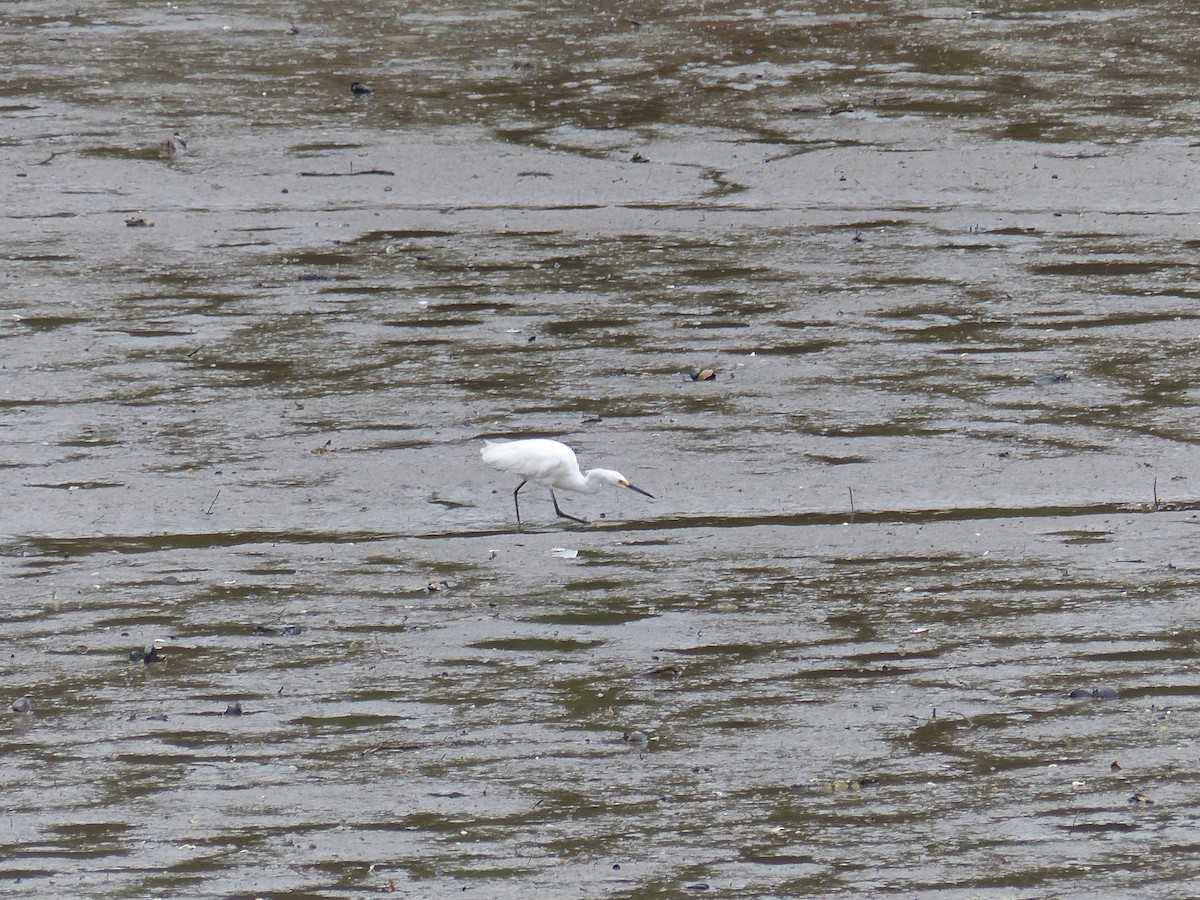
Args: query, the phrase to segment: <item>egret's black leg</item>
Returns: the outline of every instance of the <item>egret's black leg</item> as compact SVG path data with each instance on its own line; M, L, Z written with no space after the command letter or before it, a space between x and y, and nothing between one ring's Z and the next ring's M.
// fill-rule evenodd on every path
M560 517L568 519L578 523L586 525L591 524L586 520L570 515L561 510L552 489L549 488L556 514Z
M519 507L518 491L527 484L527 480L523 480L516 488L513 493L518 529L521 529L521 521Z

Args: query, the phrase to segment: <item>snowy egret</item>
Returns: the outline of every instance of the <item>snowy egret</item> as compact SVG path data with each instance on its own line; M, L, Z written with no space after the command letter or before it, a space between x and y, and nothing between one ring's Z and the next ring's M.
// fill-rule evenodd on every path
M525 439L512 441L496 442L487 440L481 452L482 461L491 467L519 475L522 480L513 493L518 525L521 526L518 493L529 481L545 484L549 489L557 516L588 525L586 520L567 514L560 509L553 491L555 487L565 490L589 494L596 493L606 484L625 487L652 499L653 495L632 485L620 472L601 468L591 469L585 475L581 472L575 453L563 443L548 439Z

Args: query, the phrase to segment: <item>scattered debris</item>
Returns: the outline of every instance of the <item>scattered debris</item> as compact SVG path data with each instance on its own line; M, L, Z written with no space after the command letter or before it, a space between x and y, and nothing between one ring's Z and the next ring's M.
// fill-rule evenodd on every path
M162 142L159 147L165 157L173 159L186 155L188 150L187 143L178 132L175 132L172 137Z
M132 662L141 662L146 665L163 661L164 657L159 655L157 646L152 644L147 646L142 650L135 650L130 652L129 659Z
M650 669L644 674L654 677L678 677L682 675L684 671L683 667L672 664L668 664Z
M302 626L295 624L289 624L278 628L264 625L254 625L254 633L258 635L269 636L299 636L302 632Z
M1060 384L1071 381L1072 374L1069 370L1056 373L1044 374L1035 378L1035 384L1042 385Z
M390 170L378 169L366 169L362 170L345 172L327 172L305 171L299 173L300 177L344 177L368 175L395 176L395 172Z
M1116 689L1109 687L1101 687L1093 689L1078 688L1071 691L1068 695L1069 699L1100 699L1104 700L1117 699L1119 695Z

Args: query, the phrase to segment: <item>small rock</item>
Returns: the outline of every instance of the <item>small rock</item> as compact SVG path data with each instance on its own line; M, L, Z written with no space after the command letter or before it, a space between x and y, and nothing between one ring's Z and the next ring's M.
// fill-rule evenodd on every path
M353 82L350 87L351 92L356 96L365 97L373 95L374 89L363 83L357 82Z
M241 716L243 712L240 702L233 702L235 703L228 704L226 709L223 714L225 716Z
M12 712L19 714L32 714L33 710L33 704L30 697L26 696L20 698L13 703L11 707Z

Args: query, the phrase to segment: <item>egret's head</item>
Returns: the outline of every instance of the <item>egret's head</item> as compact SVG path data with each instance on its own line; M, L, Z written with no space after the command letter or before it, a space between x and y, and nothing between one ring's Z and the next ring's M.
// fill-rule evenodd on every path
M627 478L618 471L606 469L592 469L587 474L587 480L591 482L623 487L627 488L655 500L651 494L631 484Z

